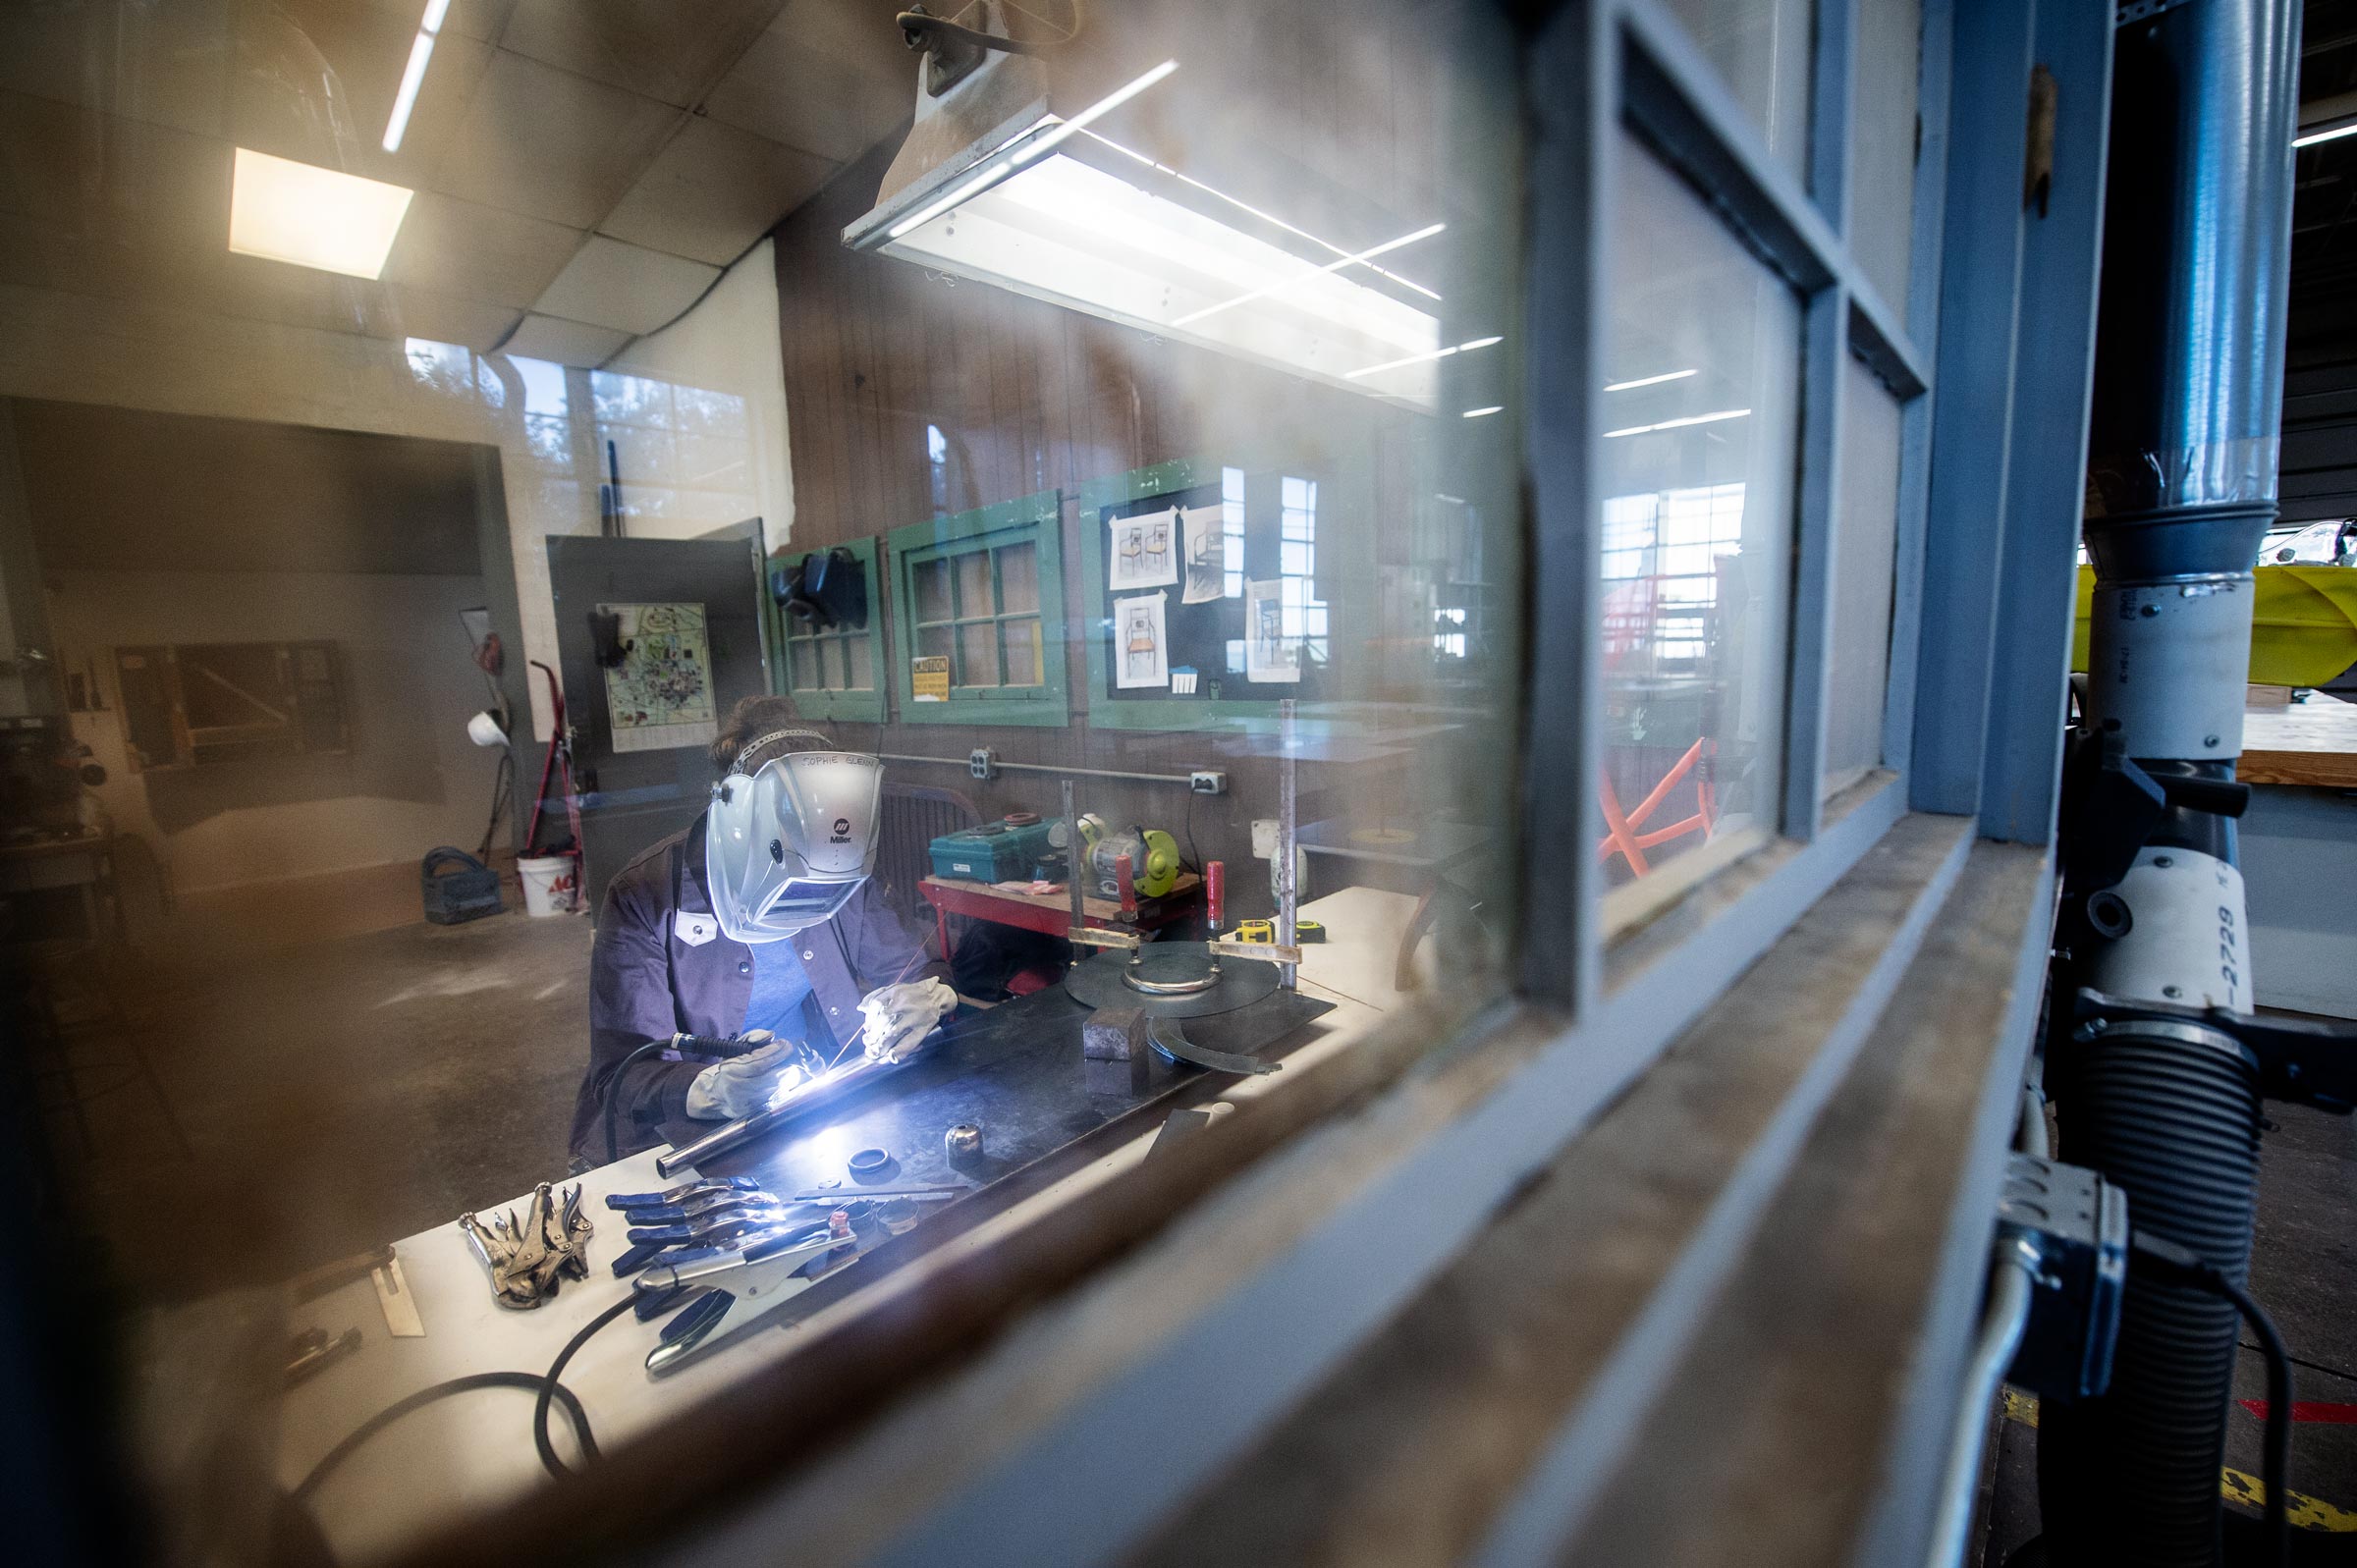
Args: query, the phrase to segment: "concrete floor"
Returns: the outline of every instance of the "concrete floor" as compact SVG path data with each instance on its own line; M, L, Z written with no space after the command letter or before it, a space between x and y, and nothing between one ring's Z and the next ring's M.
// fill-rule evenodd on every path
M2251 1293L2274 1320L2294 1359L2294 1401L2357 1406L2357 1127L2350 1118L2272 1104L2267 1113L2276 1126L2263 1140L2259 1219L2250 1280ZM2292 1428L2291 1489L2327 1506L2306 1516L2333 1530L2302 1531L2295 1541L2294 1564L2357 1564L2357 1425L2303 1421ZM2005 1563L2038 1534L2035 1403L2010 1394L1999 1438L1984 1561L1992 1567ZM2262 1421L2238 1405L2229 1418L2226 1467L2253 1478L2262 1474ZM2246 1330L2236 1376L2236 1399L2265 1400L2265 1363ZM2256 1519L2257 1508L2237 1505L2237 1511ZM2034 1554L2023 1557L2020 1568L2043 1560Z
M580 916L532 920L514 912L454 928L417 923L356 937L192 965L149 966L67 991L68 1041L40 1086L56 1167L128 1306L159 1305L279 1280L563 1176L572 1108L586 1058L585 989L591 928ZM101 989L112 991L120 1017L104 1018L94 1003Z

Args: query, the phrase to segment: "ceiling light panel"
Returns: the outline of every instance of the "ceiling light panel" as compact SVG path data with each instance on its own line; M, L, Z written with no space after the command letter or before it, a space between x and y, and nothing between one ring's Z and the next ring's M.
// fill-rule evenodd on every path
M229 249L236 252L370 280L378 279L414 192L408 189L240 148L236 148Z

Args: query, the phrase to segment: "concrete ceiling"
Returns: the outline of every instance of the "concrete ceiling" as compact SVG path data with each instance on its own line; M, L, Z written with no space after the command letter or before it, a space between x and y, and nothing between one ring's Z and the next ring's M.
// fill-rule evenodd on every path
M891 23L895 0L453 0L399 154L380 143L425 0L21 0L0 8L0 281L390 338L417 337L594 364L689 306L728 264L853 158L906 122L915 67ZM227 251L232 153L239 146L405 186L417 191L379 282L356 280Z

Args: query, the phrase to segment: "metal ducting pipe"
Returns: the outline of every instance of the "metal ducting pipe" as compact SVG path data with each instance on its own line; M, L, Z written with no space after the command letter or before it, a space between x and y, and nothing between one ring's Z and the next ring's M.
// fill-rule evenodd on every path
M2294 0L2190 0L2122 27L2117 34L2085 542L2096 567L2087 718L2147 771L2230 780L2241 745L2256 554L2275 511L2300 26ZM2131 1275L2109 1394L2042 1413L2038 1458L2049 1562L2057 1568L2113 1561L2208 1568L2220 1558L2220 1482L2238 1324L2230 1304ZM2189 1248L2238 1281L2245 1277L2255 1210L2259 1107L2255 1068L2231 1037L2191 1023L2090 1024L2055 1063L2063 1156L2126 1189L2134 1223ZM2128 916L2078 953L2072 979L2125 999L2249 1008L2243 892L2230 820L2173 806L2116 889Z

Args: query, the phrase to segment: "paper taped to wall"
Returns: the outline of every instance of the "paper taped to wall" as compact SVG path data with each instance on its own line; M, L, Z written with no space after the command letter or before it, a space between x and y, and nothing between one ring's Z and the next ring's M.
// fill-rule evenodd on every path
M1170 682L1166 629L1166 593L1158 592L1148 595L1115 600L1116 686L1124 689L1167 687Z
M1284 578L1248 581L1245 594L1245 673L1248 680L1257 683L1283 682L1297 683L1300 679L1300 637L1287 632L1282 596Z
M1170 585L1178 582L1178 512L1173 509L1111 520L1110 587L1116 591Z
M1185 560L1185 583L1181 602L1190 606L1223 598L1225 591L1225 505L1214 505L1186 509L1182 512Z
M717 722L704 605L697 603L599 604L598 614L616 616L621 662L604 672L613 749L618 753L707 745L716 737Z

